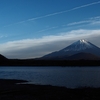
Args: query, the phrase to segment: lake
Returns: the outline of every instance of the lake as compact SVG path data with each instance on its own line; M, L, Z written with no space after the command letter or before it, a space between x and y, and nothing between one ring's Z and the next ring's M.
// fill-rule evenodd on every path
M29 81L29 83L34 84L50 85L57 86L64 86L70 88L85 87L83 86L92 87L100 87L100 67L0 67L0 79L20 79Z

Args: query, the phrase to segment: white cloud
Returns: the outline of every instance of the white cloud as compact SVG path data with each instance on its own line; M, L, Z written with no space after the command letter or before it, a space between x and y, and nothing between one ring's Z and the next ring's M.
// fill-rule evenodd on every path
M77 9L84 8L84 7L88 7L89 6L95 5L100 3L100 1L97 2L92 2L93 3L86 4L81 6L78 6L68 10L62 11L61 12L55 12L55 13L48 14L43 16L39 16L39 17L31 18L31 19L26 20L27 21L37 20L37 19L45 18L46 17L54 16L54 15L62 14L62 13L70 12L70 11L77 10ZM23 21L21 22L22 23L22 22L25 22L25 21ZM20 23L20 22L19 23Z
M46 31L53 29L55 29L59 27L57 26L53 27L52 27L41 30L36 33L38 33Z
M41 38L35 39L26 39L17 41L13 41L1 44L0 45L0 53L9 58L24 58L39 57L54 51L62 49L72 43L80 39L85 39L96 44L100 47L100 30L87 30L82 29L78 30L73 30L68 32L62 33L58 35L45 36Z
M100 4L100 1L96 1L98 2L94 2L87 4L75 7L71 9L62 11L49 14L42 16L32 18L22 21L12 24L10 24L3 27L6 27L11 26L15 24L20 24L25 22L30 21L36 20L48 17L61 14L64 13L70 12L76 10L90 6L98 4Z
M77 25L82 24L90 23L92 21L88 20L84 20L84 21L75 22L67 24L67 26Z
M100 21L95 21L90 24L92 25L100 25Z
M68 26L79 25L84 24L88 24L92 25L96 24L100 24L100 16L95 16L97 17L93 17L86 20L79 21L70 23L65 26Z
M75 26L73 27L77 27L78 24L81 28L81 26L92 25L100 25L100 16L95 16L97 17L92 17L86 20L79 21L66 24L60 26L56 26L43 29L36 32L37 33L45 32L46 31L59 28L59 27L63 27L67 26L67 28L70 27Z
M9 36L6 35L0 35L0 38L5 38Z
M94 25L100 25L100 16L95 16L97 17L92 17L86 20L83 20L79 21L66 24L59 26L50 27L39 31L36 33L43 32L50 30L55 29L59 27L63 27L67 26L67 28L70 27L75 26L73 27L77 27L78 24L80 27L83 26L89 25L87 26Z

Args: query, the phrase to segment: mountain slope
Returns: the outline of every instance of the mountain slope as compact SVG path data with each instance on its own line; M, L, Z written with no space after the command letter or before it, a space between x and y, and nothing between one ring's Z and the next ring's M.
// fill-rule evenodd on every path
M68 60L100 60L100 57L97 56L93 54L89 53L85 53L81 52L82 53L75 54L66 58ZM64 58L63 57L63 59L64 59Z
M65 58L69 56L71 56L75 54L83 52L84 53L89 53L93 54L97 56L100 56L100 48L89 42L84 40L80 40L78 41L77 41L67 47L66 47L63 49L59 51L53 52L42 57L41 59L61 59Z
M0 54L0 60L7 60L7 58Z
M84 40L80 40L76 42L75 42L67 47L61 50L62 51L66 51L64 52L69 51L80 51L88 49L100 49L98 47L91 43Z

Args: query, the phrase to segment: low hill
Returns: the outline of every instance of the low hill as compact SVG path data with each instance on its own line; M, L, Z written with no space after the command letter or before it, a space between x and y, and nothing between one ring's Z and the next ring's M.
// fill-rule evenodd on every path
M6 60L8 59L4 56L0 54L0 60Z

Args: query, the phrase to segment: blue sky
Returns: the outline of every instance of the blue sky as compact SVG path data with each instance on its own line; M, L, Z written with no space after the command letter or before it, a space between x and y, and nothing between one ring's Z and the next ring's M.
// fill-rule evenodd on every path
M95 44L100 47L100 39L99 41L100 35L100 1L98 0L0 0L0 47L1 45L0 53L4 55L9 58L30 58L39 57L49 53L53 51L59 50L63 48L80 39L85 39Z

